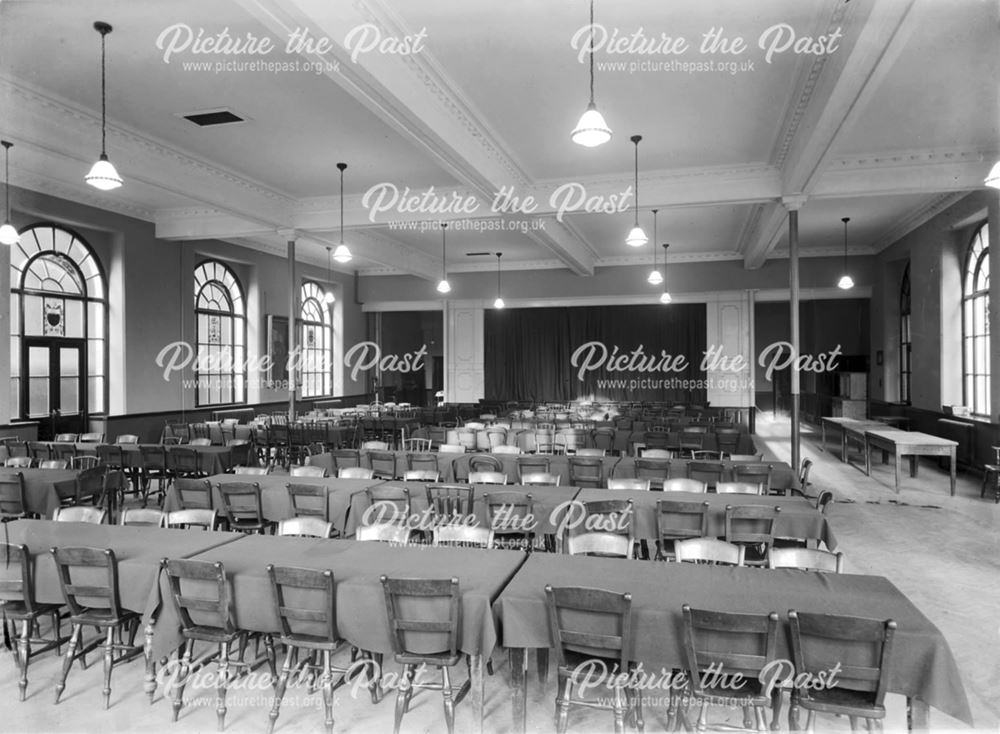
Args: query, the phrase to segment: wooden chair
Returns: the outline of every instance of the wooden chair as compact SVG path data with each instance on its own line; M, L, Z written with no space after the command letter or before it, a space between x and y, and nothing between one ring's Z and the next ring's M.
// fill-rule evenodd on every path
M369 541L389 543L404 546L409 544L410 530L404 525L396 523L387 523L381 522L357 526L355 537L356 541Z
M725 541L745 547L744 565L762 567L768 564L769 555L774 541L774 527L780 512L781 507L764 505L738 505L725 507Z
M277 536L308 537L325 539L333 537L334 529L332 523L324 521L317 517L297 517L279 521L277 528Z
M526 473L521 475L520 482L523 485L560 486L561 475L545 472L538 473Z
M528 474L536 474L541 473L546 474L550 473L551 459L546 456L520 456L516 459L519 482L524 485L524 476Z
M213 509L214 503L211 484L206 479L180 478L175 478L173 485L178 508L182 510L197 509Z
M740 433L740 429L728 428L723 428L716 426L714 432L718 449L722 454L731 458L737 452Z
M171 448L168 453L168 467L175 477L192 478L201 478L208 475L203 469L197 452L192 448L185 446L177 446Z
M374 470L366 467L344 467L338 469L338 478L345 479L374 479Z
M343 468L350 467L360 467L361 464L360 451L356 449L336 449L329 452L334 462L334 466L338 471Z
M51 553L56 565L61 590L67 606L72 629L59 680L56 687L55 702L58 703L66 685L67 677L74 661L102 644L101 637L84 644L81 638L83 627L94 627L104 633L104 681L103 694L105 710L110 706L112 668L142 654L143 646L134 644L141 618L139 613L125 609L121 606L117 558L113 550L83 547L53 547ZM116 635L121 641L128 632L128 643L116 642ZM102 600L96 607L87 604L92 600ZM87 579L82 583L73 580L78 578ZM72 510L94 508L68 508ZM105 580L98 580L102 574Z
M406 486L386 485L371 486L364 489L370 509L365 512L367 518L369 511L376 522L391 522L396 523L403 522L412 516L412 503L409 490Z
M91 455L76 455L73 459L70 464L71 469L91 469L100 465L100 460L97 456Z
M763 459L763 454L723 454L732 462L755 463L761 463Z
M104 440L104 434L101 432L88 432L80 434L79 441L81 443L102 443Z
M80 522L94 524L103 524L108 513L102 508L90 506L78 506L61 507L57 508L53 511L53 521L58 522Z
M213 509L189 509L169 512L164 512L163 527L173 529L184 529L199 528L205 531L213 531L217 529L219 522L219 518Z
M793 731L799 730L798 708L809 711L805 729L813 732L815 713L849 716L852 730L856 728L856 718L864 718L870 732L872 723L880 723L885 717L884 697L891 668L896 624L893 620L878 620L839 615L800 612L791 609L788 614L793 663L796 673L816 681L818 673L837 668L836 685L817 688L801 687L793 688L788 723ZM853 651L849 660L844 660L847 650Z
M295 477L308 477L323 478L328 476L328 473L325 467L317 466L291 466L289 472L290 476Z
M720 482L716 484L716 494L738 494L757 495L759 496L764 494L764 485L760 483L744 482Z
M505 473L493 471L471 471L468 476L468 482L471 484L494 484L503 485L507 484L507 476Z
M685 603L682 608L684 650L690 697L700 705L697 726L698 732L708 728L707 716L708 706L713 703L744 707L746 717L752 716L756 731L762 734L769 731L764 708L773 704L761 675L777 657L778 613L758 614L735 613L692 608ZM681 717L686 729L691 729L682 710ZM774 692L780 697L780 686Z
M428 438L411 438L413 437L403 440L401 448L404 452L411 453L426 453L431 452L432 444L432 439Z
M631 535L623 535L611 532L586 531L575 533L567 531L563 544L563 550L568 555L583 555L616 558L632 558L634 554L634 540Z
M31 657L54 648L59 652L62 643L68 639L61 636L61 617L59 604L37 602L35 596L33 561L26 545L15 545L0 542L0 564L7 572L0 580L0 618L3 622L3 638L13 640L12 649L19 673L18 681L19 701L25 701L28 682L28 668ZM52 637L47 639L33 635L38 629L38 619L43 616L51 617ZM8 630L7 619L13 623L14 631L12 636Z
M678 445L681 453L693 459L695 452L704 450L704 444L706 436L705 432L689 430L692 427L688 427L680 432L678 439Z
M440 481L440 473L436 470L409 470L404 473L403 481L426 482L436 482Z
M166 483L173 479L168 467L167 449L162 445L143 445L139 447L142 460L142 465L140 473L140 479L142 490L142 501L144 507L148 503L149 491L151 484L155 479L157 488L154 495L158 502L162 503Z
M63 444L53 443L50 448L50 456L52 460L61 460L65 462L68 467L77 452L74 444Z
M502 473L503 469L502 461L488 454L474 454L469 459L468 464L470 472L489 472Z
M487 549L492 547L494 543L494 532L489 528L457 524L444 524L433 527L433 546L449 546Z
M473 512L474 492L474 487L467 485L432 485L425 486L426 499L432 518L438 523L448 523L471 516Z
M692 539L674 541L674 548L675 557L678 562L684 562L715 565L744 566L744 547L736 545L712 538L694 538Z
M390 449L388 442L377 440L370 440L362 442L360 449L363 451L387 451Z
M720 461L699 461L691 460L687 462L686 473L687 478L700 480L706 483L709 488L714 487L723 480L723 476L726 469L724 464Z
M390 451L384 451L368 450L367 455L374 477L381 479L392 480L396 478L396 455Z
M604 486L604 463L602 457L590 457L568 456L570 486L580 487L594 487L599 488Z
M325 522L329 522L328 487L321 485L289 483L286 486L293 517L310 517L317 518Z
M633 490L646 491L650 490L651 483L649 479L631 478L613 478L607 480L607 488L610 490Z
M706 482L695 479L678 477L666 480L663 484L663 492L679 492L702 493L707 493L708 487Z
M6 459L4 465L9 468L31 468L35 460L30 456L13 456Z
M829 490L823 490L817 495L816 502L816 507L822 514L826 514L828 509L834 502L833 493Z
M0 474L0 523L28 517L26 492L22 472L10 474Z
M124 526L135 526L162 527L164 522L164 513L157 509L137 508L130 508L122 511L119 520L119 525Z
M501 491L484 493L483 498L489 528L493 531L495 544L499 547L517 549L530 552L534 545L536 521L532 494L526 493Z
M800 491L805 494L810 483L809 478L810 473L813 463L811 459L803 459L800 468L798 476L799 481ZM1000 461L1000 455L998 455L998 461Z
M754 483L762 485L761 494L766 495L771 494L771 482L773 470L773 465L769 464L745 463L734 463L731 467L734 481L742 483Z
M51 458L51 450L48 443L34 441L27 443L28 454L32 457L36 465L43 461Z
M228 684L235 677L230 674L230 666L246 667L242 660L231 659L234 649L245 650L246 633L238 629L233 618L232 590L223 563L185 559L163 559L162 568L168 581L171 597L179 618L184 645L173 693L172 708L172 720L176 722L183 704L183 693L189 676L214 658L217 665L217 724L220 732L224 727L227 710L226 699ZM215 655L201 656L192 662L195 641L209 643L217 647ZM273 641L269 635L264 637L272 674L275 678ZM198 617L196 623L191 613Z
M221 508L230 529L238 532L263 534L272 532L276 523L263 517L260 485L256 483L228 482L216 484L216 489L221 500Z
M427 471L439 472L439 467L438 454L434 453L406 453L407 467L409 471L416 471L420 470Z
M768 559L768 567L772 569L783 568L791 568L809 571L842 573L844 557L842 552L833 552L817 549L791 547L785 548L772 547Z
M299 651L309 654L311 661L321 657L323 663L307 662L308 667L319 674L322 687L327 734L332 734L334 727L334 694L336 676L343 678L349 670L332 664L333 656L347 646L339 634L336 622L336 600L334 576L331 570L317 570L269 565L266 568L271 585L274 609L281 626L280 640L287 651L275 692L274 702L270 711L267 732L272 733L280 712L280 706ZM309 633L303 632L303 625L308 625Z
M403 666L396 702L393 733L398 734L404 713L408 710L414 689L437 690L442 691L446 726L449 734L454 734L454 708L469 691L471 683L467 680L458 690L452 688L449 669L459 663L463 656L459 649L461 622L460 592L458 579L414 579L390 578L384 575L380 579L383 587L388 621L395 661ZM441 671L441 683L433 683L415 679L416 669L422 666L434 667ZM413 613L414 605L424 610L419 616ZM435 606L439 611L433 616L430 611ZM420 647L414 648L414 641Z
M509 455L518 455L522 453L520 446L510 445L499 445L491 448L491 452L498 455L508 454Z
M557 711L557 731L561 734L567 732L569 710L572 705L612 711L615 731L622 732L627 716L641 733L644 727L641 697L642 693L630 674L635 668L629 653L633 646L631 620L631 593L622 594L594 588L572 587L554 587L547 585L545 589L550 634L555 644L558 676ZM595 686L603 692L610 688L612 703L607 703L607 696L586 698L579 687L581 682ZM590 673L581 681L580 669L590 659L603 664L586 668Z
M271 466L234 466L233 471L234 475L247 476L266 476L270 474L271 470Z
M614 454L614 449L615 429L607 427L592 429L591 436L591 440L595 448L602 450L607 454Z
M465 447L459 444L439 444L438 449L438 453L466 453Z
M115 443L120 445L125 444L139 444L139 438L137 435L129 434L122 434L117 436Z
M676 542L694 538L702 538L707 537L709 502L690 502L667 500L657 500L656 507L657 535L658 533L656 558L660 560L676 559L674 547Z

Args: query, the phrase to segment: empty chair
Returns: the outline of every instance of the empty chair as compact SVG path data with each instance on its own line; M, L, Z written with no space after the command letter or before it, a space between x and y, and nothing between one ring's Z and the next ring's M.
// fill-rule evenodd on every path
M663 491L668 492L680 492L705 493L709 490L707 483L699 480L681 477L667 479L663 484Z
M650 479L628 478L613 478L607 480L607 488L610 490L631 490L646 491L650 490L651 484Z
M64 507L56 508L53 512L53 521L60 522L80 522L94 524L103 524L106 517L106 510L97 507L76 505L77 506Z
M334 529L332 523L326 522L317 517L297 517L279 521L277 529L277 535L282 536L325 538L333 537Z
M7 619L14 623L16 637L13 641L18 674L19 700L25 701L28 681L28 669L30 658L45 651L59 647L65 640L61 635L60 604L38 603L35 596L33 561L26 545L15 545L0 542L0 566L7 572L0 580L0 615L3 621L4 637L7 637ZM37 636L38 621L41 616L50 616L52 638L44 639Z
M179 478L174 480L173 489L178 508L183 510L190 509L213 509L214 503L211 485L208 481L203 479Z
M40 469L55 469L64 470L68 468L68 461L64 459L47 459L39 462L38 467Z
M525 485L560 486L561 475L544 472L539 472L537 473L527 473L521 475L520 484Z
M581 554L614 557L631 558L634 554L634 510L632 500L602 500L596 501L584 502L584 522L577 527L567 528L564 540L564 552L572 555Z
M566 454L570 455L575 454L581 449L585 449L588 436L585 429L561 429L555 434L554 441L554 452L560 454Z
M631 594L613 592L595 588L573 587L554 587L546 585L545 590L550 633L556 652L558 679L556 704L557 716L557 731L561 734L567 731L569 708L574 705L613 711L615 731L621 731L624 718L630 715L637 729L642 732L644 726L641 702L642 691L630 673L635 669L629 653L633 646L631 620ZM612 693L610 704L606 695L598 698L584 696L580 684L585 681L588 686ZM581 667L589 660L596 660L601 665L586 667L590 673L580 678Z
M213 509L186 509L164 513L163 526L167 528L185 529L198 528L208 531L215 530L218 523L218 517Z
M468 480L470 484L498 484L503 485L507 484L507 475L501 472L495 471L474 471L469 473Z
M485 548L491 548L494 542L494 532L490 528L457 524L444 524L433 527L433 546L447 546Z
M507 454L512 455L521 454L522 452L520 446L510 445L499 445L491 448L492 453L499 455Z
M464 446L460 444L445 444L447 443L438 445L438 453L461 453L465 454L466 450Z
M586 457L570 456L568 460L570 485L580 487L594 487L598 488L604 486L604 463L601 457Z
M760 463L763 458L763 454L726 454L728 459L733 462L755 462Z
M149 489L153 480L157 482L157 488L154 494L158 499L163 496L165 484L172 478L168 468L166 447L160 445L142 445L140 451L142 460L141 475L142 498L144 507L148 501Z
M117 436L115 443L118 444L138 444L140 438L136 435L130 434L122 434Z
M533 496L529 493L499 491L484 493L483 500L486 510L487 522L494 535L494 542L501 547L530 551L533 546L537 521L534 514Z
M707 713L709 705L742 706L747 716L752 712L756 732L768 732L765 710L771 703L771 696L762 680L767 678L762 674L777 657L777 613L759 614L734 613L714 610L693 609L685 603L682 607L683 634L688 690L693 700L700 704L697 726L698 731L705 731L708 726ZM723 671L722 674L710 674L710 670ZM684 720L685 729L690 730L690 724Z
M373 472L375 478L391 480L396 478L396 455L390 451L383 451L369 450L367 454L368 461Z
M602 457L606 455L606 450L597 448L578 448L575 452L576 456L587 457Z
M414 689L438 690L442 692L446 727L449 734L454 734L454 707L470 689L469 680L456 690L451 687L450 668L460 662L463 656L459 649L461 622L460 592L458 579L414 579L390 578L383 575L380 580L383 586L387 616L395 661L403 666L395 709L394 734L398 734L404 713L408 710ZM441 671L440 683L427 682L426 677L414 678L417 667L432 667Z
M406 486L384 485L371 486L364 489L370 509L365 511L365 519L375 522L403 522L412 516L412 504L409 490Z
M771 493L771 483L773 468L772 464L746 463L734 463L731 467L733 478L735 482L757 483L762 485L761 494L766 495Z
M674 542L674 550L676 561L683 562L717 565L744 566L744 548L724 541L711 538L693 538L686 540L679 540Z
M199 478L207 476L196 450L185 446L173 446L168 453L168 468L176 477L193 478Z
M407 545L409 541L410 531L407 526L396 523L380 522L357 526L355 539L359 541L370 541L390 543L398 545Z
M468 464L470 472L496 472L498 473L503 471L503 465L501 461L495 457L487 454L474 454L469 459Z
M402 443L401 447L404 452L411 453L427 453L431 451L432 445L432 438L407 438Z
M438 455L435 453L408 453L406 456L407 467L409 471L419 471L417 470L439 472L439 466Z
M688 478L704 481L710 488L715 486L722 481L725 470L725 465L720 461L698 461L692 460L687 463L686 474Z
M440 473L435 470L409 470L405 472L403 477L404 481L429 482L436 482L440 481Z
M591 433L591 441L596 449L604 450L608 455L614 452L615 429L608 427L595 428Z
M817 495L816 502L816 508L820 510L821 513L826 514L828 507L834 503L833 493L829 490L823 490Z
M768 566L772 569L783 568L793 568L802 570L838 573L843 573L843 552L832 552L818 549L800 548L793 547L783 548L771 547Z
M569 555L585 555L620 558L632 558L634 541L631 535L622 535L610 532L590 531L575 533L568 533L564 539L564 552Z
M74 433L60 433L56 434L53 440L58 443L75 443L78 439L78 434Z
M270 466L237 466L233 468L233 474L244 476L265 476L270 474Z
M653 448L644 448L640 450L640 457L644 459L657 459L668 460L673 458L673 452L667 449Z
M774 539L774 528L781 508L776 506L760 505L738 505L725 507L725 540L730 543L743 546L745 550L744 565L753 566L764 566L768 564L768 558Z
M292 466L289 471L291 477L308 477L323 478L328 476L326 468L319 466Z
M201 437L197 438L190 439L189 445L194 447L203 446L208 446L212 445L211 439L207 437Z
M800 468L798 476L800 489L802 493L806 493L807 488L810 484L809 479L810 472L813 465L812 459L803 459Z
M343 467L338 469L338 478L345 479L374 479L374 472L372 469L365 467Z
M550 473L551 459L547 456L519 456L516 461L519 481L523 484L523 477L527 474L546 473Z
M360 449L363 451L389 451L389 445L387 442L378 440L369 440L362 442Z
M865 718L870 732L872 723L884 720L886 713L883 703L891 668L896 624L893 620L868 619L841 615L800 612L791 609L788 614L793 664L797 673L815 681L823 671L837 670L836 686L793 688L789 718L790 726L799 729L797 712L800 707L809 711L805 729L813 732L815 713L848 716L853 730L856 717Z
M452 522L472 516L474 497L474 487L466 485L428 485L425 489L427 503L433 518L440 522Z
M506 445L508 433L506 429L494 427L486 430L486 435L489 451L494 451L498 448L502 447Z
M34 462L34 459L30 456L14 456L6 459L4 465L10 468L30 468Z
M0 522L24 518L28 516L26 492L22 472L10 474L0 474Z
M87 433L82 433L79 438L79 442L84 443L102 443L104 440L104 434L101 432L89 432Z
M64 600L69 608L72 630L56 689L56 704L65 689L67 677L74 661L103 643L104 679L103 696L105 709L110 706L112 672L115 665L132 659L142 654L143 646L134 644L140 623L140 615L121 606L117 560L113 550L83 547L51 548ZM84 626L96 628L103 633L103 641L99 638L84 645L81 638ZM128 643L122 642L127 636Z
M123 526L144 526L159 527L163 525L164 519L164 513L157 509L139 508L123 509L118 523Z
M77 455L72 460L70 464L70 468L75 469L90 469L100 465L100 460L97 456L91 455Z
M336 449L329 452L334 462L334 466L338 471L343 468L348 467L359 467L361 464L360 451L356 449Z
M762 495L763 491L764 485L759 483L745 482L718 482L715 487L717 494L737 494Z
M329 520L328 492L327 487L320 485L290 483L286 485L293 517L316 517L325 522Z
M732 428L723 428L716 426L714 431L717 445L720 452L732 459L734 454L738 451L738 447L740 430Z
M707 537L709 502L691 502L668 500L658 500L656 504L657 536L657 559L668 560L677 558L674 548L676 541Z
M553 429L546 429L540 428L534 431L534 438L535 452L538 454L552 454L555 449L555 438Z
M247 533L263 533L272 531L276 523L263 517L260 485L256 483L229 482L216 484L216 489L221 501L221 509L231 530Z
M686 429L681 431L678 438L678 445L682 454L693 458L695 452L704 450L704 445L706 434L704 431L690 430L694 427L686 427Z

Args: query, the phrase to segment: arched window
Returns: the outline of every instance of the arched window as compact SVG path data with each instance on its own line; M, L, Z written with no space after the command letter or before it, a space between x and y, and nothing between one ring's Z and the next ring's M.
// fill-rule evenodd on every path
M911 400L911 309L910 282L910 268L908 263L904 271L900 289L900 300L899 304L900 316L900 351L899 355L900 383L899 395L900 401L909 404Z
M107 291L103 268L88 243L79 235L58 225L41 224L29 227L20 233L20 243L11 249L11 380L13 417L26 419L60 414L67 430L87 430L85 420L88 413L105 413L107 404ZM80 429L72 427L75 416L80 416Z
M964 401L973 414L988 416L990 412L990 351L989 336L990 332L989 315L989 250L988 227L985 222L975 233L969 246L965 263L963 285L963 355Z
M194 272L194 283L197 351L196 376L197 392L196 405L203 406L246 402L246 337L245 302L242 287L231 269L221 262L209 260L198 265Z
M303 398L322 396L332 394L332 331L331 304L326 301L327 292L314 282L304 282L300 294L301 309L299 319L299 346L301 353L301 394Z

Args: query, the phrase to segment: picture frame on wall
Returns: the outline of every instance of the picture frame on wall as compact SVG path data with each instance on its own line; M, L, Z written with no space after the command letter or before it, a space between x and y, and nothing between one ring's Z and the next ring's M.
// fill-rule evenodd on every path
M269 314L266 318L266 352L269 358L270 364L266 379L270 387L279 387L288 382L289 336L289 321L288 317Z

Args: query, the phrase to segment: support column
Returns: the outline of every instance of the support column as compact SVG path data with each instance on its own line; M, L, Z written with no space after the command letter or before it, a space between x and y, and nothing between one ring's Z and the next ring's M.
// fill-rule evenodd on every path
M800 376L797 363L800 352L799 315L800 294L799 289L799 249L798 212L805 200L805 197L786 197L781 201L789 213L788 229L789 251L790 323L790 340L794 360L791 369L791 465L796 471L800 464Z
M749 365L746 384L748 413L747 420L748 429L751 434L755 434L756 400L756 387L755 383L756 365L755 314L755 301L756 291L751 289L746 291L747 297L748 338L748 357Z
M296 345L297 331L296 324L299 311L298 302L298 289L296 285L296 232L292 230L285 230L281 234L286 237L287 247L288 271L289 303L288 333L287 337L288 343L288 422L295 421L296 411L296 368L299 362L296 352Z

